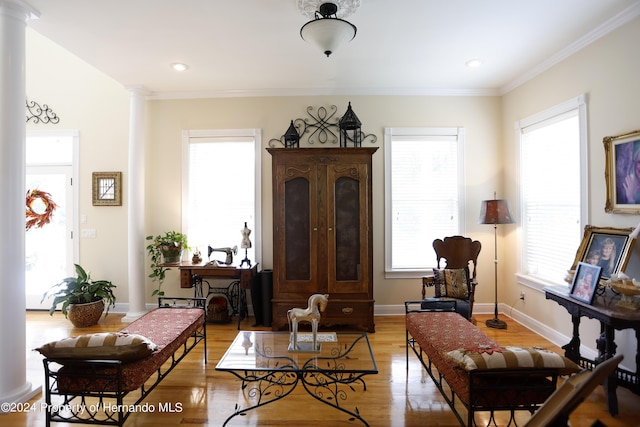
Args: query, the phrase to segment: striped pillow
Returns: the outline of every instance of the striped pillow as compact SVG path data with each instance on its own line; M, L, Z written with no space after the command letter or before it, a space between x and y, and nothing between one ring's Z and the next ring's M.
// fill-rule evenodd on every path
M79 359L90 359L132 361L146 357L156 350L157 346L147 338L140 335L128 333L124 332L97 333L82 335L48 343L36 349L34 349L46 357L56 359L68 358Z
M448 352L447 355L451 358L463 369L468 371L477 370L502 369L528 369L532 368L551 369L558 369L559 375L567 375L578 372L582 369L571 360L556 353L538 348L529 348L510 346L506 346L503 348L492 348L490 352L482 349L471 350L467 349L456 350Z

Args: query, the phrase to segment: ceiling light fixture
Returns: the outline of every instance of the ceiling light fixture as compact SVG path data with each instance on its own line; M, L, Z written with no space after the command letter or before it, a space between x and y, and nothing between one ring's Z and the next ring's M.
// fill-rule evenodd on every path
M183 63L174 63L170 65L172 66L172 68L176 71L185 71L189 68L188 65L187 65Z
M476 68L480 67L483 63L483 60L479 59L475 58L477 59L473 59L469 60L466 62L466 66L470 68Z
M303 25L300 31L302 39L319 47L324 54L328 57L338 48L343 44L354 39L357 31L356 27L348 21L336 17L337 9L336 4L328 2L320 5L319 11L315 11L315 18Z

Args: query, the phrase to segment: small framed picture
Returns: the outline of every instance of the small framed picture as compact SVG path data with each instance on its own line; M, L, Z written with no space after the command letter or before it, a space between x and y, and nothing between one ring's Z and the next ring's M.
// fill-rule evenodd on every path
M599 282L602 267L583 262L579 262L574 276L570 294L571 297L591 305L597 287Z
M121 178L122 172L93 172L92 187L92 201L94 206L120 206L122 202Z

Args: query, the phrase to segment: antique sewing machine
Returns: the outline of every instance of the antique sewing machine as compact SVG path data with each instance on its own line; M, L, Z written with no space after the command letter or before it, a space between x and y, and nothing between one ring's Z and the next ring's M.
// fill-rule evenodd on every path
M238 249L237 245L233 247L212 248L214 247L209 246L208 249L208 257L210 258L212 253L215 252L223 252L226 254L226 258L223 264L230 265L233 263L233 255L237 254Z

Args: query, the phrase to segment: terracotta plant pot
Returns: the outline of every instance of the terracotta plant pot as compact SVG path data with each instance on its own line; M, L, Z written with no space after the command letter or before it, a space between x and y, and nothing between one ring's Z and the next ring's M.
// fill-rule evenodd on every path
M70 304L68 310L68 318L75 327L82 328L97 324L104 310L105 306L104 300L100 300L94 302L82 304Z

